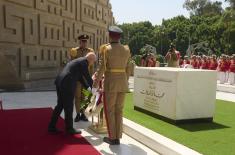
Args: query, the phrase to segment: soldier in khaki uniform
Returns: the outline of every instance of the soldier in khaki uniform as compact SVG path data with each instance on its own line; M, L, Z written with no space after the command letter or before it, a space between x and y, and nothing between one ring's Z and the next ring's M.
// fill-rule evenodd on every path
M80 47L72 48L69 55L70 55L70 59L73 60L82 57L86 56L89 52L93 52L95 51L91 48L87 48L87 41L89 38L89 36L87 35L82 35L78 37L78 38L80 42ZM77 122L81 120L85 121L89 121L88 120L84 114L83 111L80 110L80 103L82 99L82 90L83 88L80 82L77 83L77 84L75 96L75 106L77 114L74 121ZM91 76L93 72L93 66L89 66L89 71Z
M122 121L125 95L126 92L128 92L128 86L127 75L126 71L128 66L128 61L130 57L130 51L128 46L123 46L120 42L121 33L123 32L121 29L115 26L111 26L109 29L110 43L105 45L101 45L100 52L101 59L99 68L97 72L97 79L94 83L94 87L97 88L98 86L98 81L102 80L103 73L105 78L104 81L104 109L106 117L107 125L108 129L109 137L104 137L103 141L111 145L120 145L120 138L122 138L122 133L123 119Z

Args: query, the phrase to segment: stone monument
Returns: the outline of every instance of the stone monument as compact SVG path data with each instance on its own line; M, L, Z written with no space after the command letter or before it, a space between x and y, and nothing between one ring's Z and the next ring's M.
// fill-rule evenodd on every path
M212 122L215 112L216 93L217 79L217 72L215 71L202 70L177 68L159 67L154 68L142 67L136 67L134 77L135 75L134 84L134 105L135 109L168 121L176 123L185 122Z

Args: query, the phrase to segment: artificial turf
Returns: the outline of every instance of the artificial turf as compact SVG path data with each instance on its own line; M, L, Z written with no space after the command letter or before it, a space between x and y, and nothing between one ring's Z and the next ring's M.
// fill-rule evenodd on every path
M137 123L158 133L175 141L201 153L205 155L235 155L235 103L217 100L216 104L216 108L215 115L213 123L190 123L178 125L174 125L134 110L133 101L133 94L129 92L126 96L124 112L124 117Z

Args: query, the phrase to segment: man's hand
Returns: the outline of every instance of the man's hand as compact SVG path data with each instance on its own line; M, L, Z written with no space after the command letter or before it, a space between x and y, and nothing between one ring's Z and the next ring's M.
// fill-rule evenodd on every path
M95 72L92 77L93 81L96 81L97 79L98 74L99 73Z
M87 90L91 93L92 93L92 88L90 86Z
M87 90L94 95L96 95L97 92L98 94L98 89L97 88L93 88L89 87Z

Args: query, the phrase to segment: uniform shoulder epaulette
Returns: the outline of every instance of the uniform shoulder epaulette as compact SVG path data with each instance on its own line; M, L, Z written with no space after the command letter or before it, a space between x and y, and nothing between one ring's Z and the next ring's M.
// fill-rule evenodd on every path
M76 48L71 48L70 52L71 51L72 52L76 52L79 48L80 47L74 47Z
M106 48L109 49L111 48L111 44L109 42L107 45L106 43Z
M70 55L73 57L76 57L77 53L78 48L79 49L77 46L76 48L72 48L70 51Z
M74 47L76 48L72 48L71 50L78 50L80 48L78 47Z
M100 50L99 50L101 54L105 51L106 51L108 47L110 44L109 42L108 44L104 44L100 46Z
M90 48L87 49L91 52L94 52L94 49Z
M107 47L112 44L108 43L106 44L100 45L106 47Z

